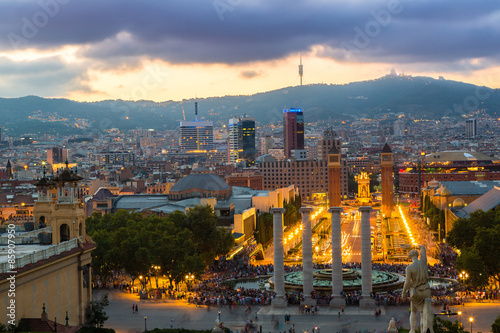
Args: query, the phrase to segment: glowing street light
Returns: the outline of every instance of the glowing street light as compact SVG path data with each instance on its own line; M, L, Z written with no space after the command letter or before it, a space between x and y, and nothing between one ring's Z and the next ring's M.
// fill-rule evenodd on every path
M471 330L470 328L470 333L474 332L472 330L472 324L474 320L474 318L473 317L469 317L470 324Z
M188 273L185 278L186 278L188 286L188 290L191 289L189 288L191 283L194 279L195 278L194 274Z
M413 237L412 233L406 220L406 218L403 213L401 206L399 206L399 208L400 214L403 220L403 222L405 226L407 232L409 236L411 243L415 246L417 246L417 243Z
M459 278L462 279L462 283L465 284L465 279L469 278L468 277L468 274L464 271L463 271L459 274Z

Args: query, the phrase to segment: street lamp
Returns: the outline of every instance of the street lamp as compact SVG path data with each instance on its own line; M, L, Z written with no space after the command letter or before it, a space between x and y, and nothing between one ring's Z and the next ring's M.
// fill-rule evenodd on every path
M144 316L145 324L145 332L147 332L147 316Z
M461 317L462 313L463 312L459 311L457 313L459 317L459 321L461 326L463 326L462 322L461 321Z
M474 318L473 317L469 317L470 324L471 330L470 328L470 333L472 333L472 324L474 320Z
M154 271L155 273L156 287L158 290L158 274L161 268L160 266L153 266Z
M462 283L465 284L465 279L469 278L468 277L468 274L464 271L463 271L459 274L459 278L462 279Z
M220 318L221 314L221 311L218 311L218 317L219 325L221 322Z
M187 281L188 289L189 290L190 285L191 281L196 277L193 274L189 273L187 273L189 274L185 276L187 277L185 277Z

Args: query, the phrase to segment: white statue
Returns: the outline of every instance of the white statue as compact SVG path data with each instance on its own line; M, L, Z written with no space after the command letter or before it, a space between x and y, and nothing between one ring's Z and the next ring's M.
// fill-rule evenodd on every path
M389 325L387 331L389 333L399 332L398 331L396 327L396 323L394 318L393 316L389 322Z
M433 318L434 316L431 304L431 290L428 281L428 273L426 251L424 246L420 244L420 261L418 258L419 252L415 249L410 251L408 255L412 262L406 269L406 277L403 289L402 297L406 296L406 291L410 291L411 310L410 319L410 333L415 333L417 318L417 310L420 314L421 332L426 332L429 328L431 333L434 333L433 328Z

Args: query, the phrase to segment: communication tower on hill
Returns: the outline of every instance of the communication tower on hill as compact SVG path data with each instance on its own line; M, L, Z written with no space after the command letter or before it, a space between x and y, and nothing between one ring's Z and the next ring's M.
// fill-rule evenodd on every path
M301 56L300 57L300 62L298 68L299 75L300 79L300 86L302 86L303 69L302 61Z

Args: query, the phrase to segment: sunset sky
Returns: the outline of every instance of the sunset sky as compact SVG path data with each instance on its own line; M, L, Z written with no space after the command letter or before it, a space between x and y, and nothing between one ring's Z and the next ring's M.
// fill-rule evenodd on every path
M0 97L18 97L28 95L47 97L64 97L82 101L114 99L167 101L187 98L256 93L299 84L297 67L301 55L304 66L304 84L323 83L340 84L377 78L389 73L391 69L415 76L438 76L500 89L500 0L307 0L136 0L1 0L0 5Z

